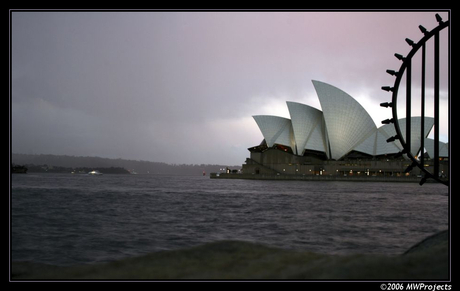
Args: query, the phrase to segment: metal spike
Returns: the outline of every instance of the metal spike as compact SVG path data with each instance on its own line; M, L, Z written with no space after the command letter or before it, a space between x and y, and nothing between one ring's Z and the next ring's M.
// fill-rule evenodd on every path
M415 42L408 38L405 39L405 40L410 46L414 46L415 44Z
M438 23L442 23L443 21L440 15L438 14L435 15L435 16Z
M386 70L387 73L393 76L397 76L398 74L399 73L393 70Z
M426 179L428 178L424 177L420 180L419 185L421 186L428 180Z
M399 137L400 136L396 135L394 136L393 136L387 139L386 141L387 143L392 142L393 142L397 139L399 139Z
M381 88L381 89L389 92L390 91L392 91L393 93L394 88L389 86L384 86L382 87Z
M428 32L426 28L425 28L421 25L419 25L419 28L424 35L426 35Z
M394 119L392 118L391 119L387 119L380 122L383 124L387 124L394 123Z
M402 60L406 59L401 55L397 53L395 53L394 56L400 60L404 61Z
M385 108L392 107L392 102L383 102L385 103L380 103L381 108L382 107L387 107Z

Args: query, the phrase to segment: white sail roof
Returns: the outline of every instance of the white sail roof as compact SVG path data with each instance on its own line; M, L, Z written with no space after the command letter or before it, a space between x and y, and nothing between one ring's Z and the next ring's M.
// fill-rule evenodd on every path
M316 90L323 111L304 104L288 101L287 104L291 119L267 115L261 115L253 116L259 127L269 147L279 144L291 147L295 155L303 155L306 150L322 151L330 158L338 160L353 150L374 156L398 153L403 149L398 139L387 144L386 139L396 135L394 124L388 124L377 128L372 119L367 112L358 102L345 92L331 85L317 81L312 81ZM421 124L421 117L411 117L411 152L415 155L419 152L421 145L421 139L427 137L433 126L434 121L433 117L425 117L425 130L422 138L420 130ZM405 137L406 127L406 118L398 120L403 137ZM430 154L434 147L431 141L427 140L424 146ZM447 154L447 146L441 145L442 154Z
M410 141L411 145L411 150L410 148L412 154L417 155L421 147L421 134L420 130L421 126L421 117L411 117L411 137ZM423 138L426 138L430 132L434 124L434 118L430 117L425 117L425 129ZM393 124L389 124L381 127L380 130L384 133L389 137L396 135L396 131ZM406 118L402 118L398 120L400 128L402 134L404 139L406 138ZM395 140L393 143L400 149L402 150L402 146L399 140Z
M287 104L291 118L292 125L296 146L296 153L299 155L303 155L305 149L327 152L327 149L325 137L325 131L323 119L323 113L317 109L307 105L295 102L289 102L288 100Z
M258 125L265 139L268 146L271 147L275 144L279 144L287 146L294 148L295 144L291 120L286 118L276 116L266 115L257 115L253 117Z
M434 139L432 139L426 138L424 144L426 150L428 154L431 158L434 158ZM448 149L448 143L445 143L440 141L439 144L439 157L447 157L449 156Z
M331 159L339 159L359 145L376 130L376 126L367 112L358 102L345 92L335 87L325 83L317 81L312 81L316 90L322 109L327 129L330 146Z

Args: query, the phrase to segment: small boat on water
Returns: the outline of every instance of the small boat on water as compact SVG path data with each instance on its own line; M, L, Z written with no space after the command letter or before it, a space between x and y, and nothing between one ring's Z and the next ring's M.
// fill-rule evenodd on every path
M95 170L88 172L88 175L104 175L102 173L97 170Z

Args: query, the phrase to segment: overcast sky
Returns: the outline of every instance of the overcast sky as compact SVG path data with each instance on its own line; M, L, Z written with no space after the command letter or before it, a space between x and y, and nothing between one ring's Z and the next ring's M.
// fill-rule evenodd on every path
M395 78L385 73L386 69L398 70L402 63L393 56L396 52L406 56L411 47L403 40L407 37L417 42L423 35L417 27L421 24L429 30L437 26L434 12L155 12L18 12L11 13L12 147L12 153L56 154L130 159L177 163L241 165L249 155L247 148L259 144L263 138L252 116L266 114L289 117L286 101L296 101L321 109L311 79L326 82L347 92L363 105L379 127L382 119L391 118L391 110L379 107L379 103L391 100L391 94L380 89L383 85L393 85ZM441 138L447 142L447 114L443 114ZM443 82L442 109L446 113L447 87ZM447 56L442 59L442 75L446 72ZM442 37L443 48L447 48L447 32ZM448 12L439 12L446 21L449 17Z

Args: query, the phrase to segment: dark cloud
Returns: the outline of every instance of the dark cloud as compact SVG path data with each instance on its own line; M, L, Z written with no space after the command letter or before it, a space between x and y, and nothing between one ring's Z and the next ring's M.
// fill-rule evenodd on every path
M378 120L388 112L378 106L379 102L387 101L391 96L379 89L383 85L392 84L393 78L385 73L385 69L397 69L401 63L393 57L394 52L407 53L410 49L403 39L407 37L417 40L422 36L417 27L420 23L429 29L437 25L433 12L281 13L192 12L188 13L154 12L12 12L12 107L13 151L129 158L168 162L241 164L247 155L247 148L259 142L263 138L251 116L258 114L286 115L285 100L291 100L319 107L311 80L320 80L341 88L357 99ZM447 13L440 13L447 20Z

